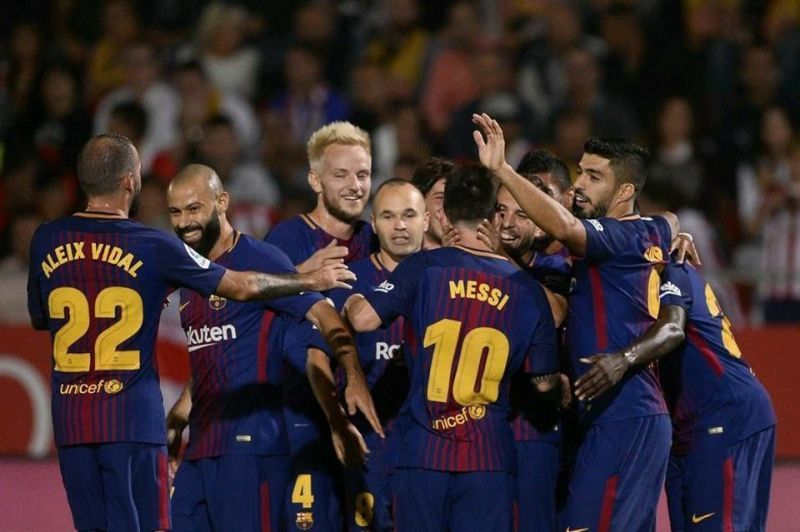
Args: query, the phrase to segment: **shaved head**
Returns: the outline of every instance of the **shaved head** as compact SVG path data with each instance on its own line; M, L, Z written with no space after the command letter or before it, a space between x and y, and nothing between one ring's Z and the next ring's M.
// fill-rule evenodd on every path
M208 193L210 193L212 197L216 197L224 191L221 181L216 172L208 166L200 164L191 164L186 167L177 174L172 180L169 185L168 194L172 192L174 188L182 187L190 185L193 186L203 185Z

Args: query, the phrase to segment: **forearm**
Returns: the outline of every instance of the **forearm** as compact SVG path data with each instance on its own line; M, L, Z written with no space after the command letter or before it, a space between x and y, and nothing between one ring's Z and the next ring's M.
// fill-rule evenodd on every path
M358 358L352 333L343 319L328 301L320 301L312 307L308 314L308 318L318 327L332 351L333 355L346 374L349 382L352 376L359 376L363 378L363 373Z
M308 352L308 357L306 366L307 376L313 392L331 427L335 427L345 423L347 419L346 414L340 403L333 373L327 355L318 349L310 348Z
M565 207L518 174L506 162L495 174L501 182L510 192L531 220L545 232L563 243L574 253L582 255L585 249L586 231L580 221Z
M669 353L679 346L685 340L685 312L682 308L675 306L667 306L660 311L658 320L639 338L620 353L630 367L645 366Z
M192 393L193 379L190 377L189 381L188 381L177 400L170 410L168 415L181 419L188 420L192 405Z
M297 294L304 291L314 291L314 279L307 274L296 273L272 274L257 272L239 272L228 270L224 275L217 290L218 295L238 301L244 301L258 299L272 299Z
M346 302L343 308L343 314L353 328L357 332L370 332L381 326L381 319L370 304L362 294L353 294Z

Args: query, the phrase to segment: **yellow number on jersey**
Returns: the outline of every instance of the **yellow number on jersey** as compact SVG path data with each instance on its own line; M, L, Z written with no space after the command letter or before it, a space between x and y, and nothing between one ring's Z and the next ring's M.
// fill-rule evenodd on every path
M143 322L143 304L140 294L129 288L116 286L106 288L98 293L95 303L95 318L116 318L116 310L120 309L119 318L107 329L98 335L94 348L96 370L135 370L140 368L140 350L117 351L118 346L139 332ZM68 320L55 334L53 344L53 355L55 362L55 370L63 372L88 372L91 367L91 353L70 353L69 348L87 333L90 326L91 316L89 303L84 293L72 287L61 287L52 291L48 299L49 314L51 318Z
M368 492L360 492L355 499L355 524L360 527L367 527L371 525L374 517L374 496Z
M722 340L724 346L733 357L741 358L741 352L739 347L734 338L731 328L730 320L725 316L709 283L705 285L705 294L707 307L711 315L716 318L721 316L722 320Z
M659 273L654 267L650 273L648 281L648 311L651 317L657 320L660 309L660 302L659 295L661 280Z
M494 403L499 395L499 385L505 371L510 351L509 341L501 331L488 327L478 327L468 332L463 340L454 381L453 398L458 404L465 405ZM434 346L427 390L427 399L436 402L447 402L450 389L450 383L457 346L462 324L457 320L443 319L429 326L426 330L424 341L424 347ZM478 390L476 386L484 352L486 350L486 361Z
M301 504L303 509L308 509L312 507L314 501L314 497L312 491L312 478L311 474L298 474L292 493L291 500L292 504Z

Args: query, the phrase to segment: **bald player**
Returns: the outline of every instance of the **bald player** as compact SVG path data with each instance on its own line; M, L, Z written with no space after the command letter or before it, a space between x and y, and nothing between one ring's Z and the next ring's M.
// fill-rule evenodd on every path
M355 351L353 339L333 307L318 293L305 293L260 303L238 303L215 296L208 297L190 290L181 290L180 316L189 344L191 381L168 417L171 455L180 447L180 433L188 421L191 438L174 482L173 511L175 530L278 530L282 519L284 491L289 471L289 447L281 410L281 388L285 362L298 352L302 361L311 339L310 329L294 322L306 319L319 328L347 376L348 390L345 395L361 407L367 419L380 429ZM230 200L214 170L204 165L189 165L171 182L167 195L170 217L177 235L196 252L221 266L284 272L296 271L290 261L279 249L234 230L226 216Z
M356 419L356 425L363 435L370 452L368 463L362 468L348 468L345 473L345 487L349 530L393 530L391 486L396 440L395 436L397 415L408 393L410 383L402 355L403 334L405 319L400 317L379 330L355 335L358 351L386 438L382 438L364 421ZM389 290L389 277L401 261L420 250L429 220L424 197L414 185L395 177L383 183L374 195L371 223L380 243L380 249L368 257L350 264L350 269L358 276L352 290L333 290L330 295L340 310L352 293L368 294L377 289Z
M306 290L325 290L340 285L352 275L341 265L329 265L309 275L295 273L279 275L228 270L203 258L176 238L128 219L135 212L141 190L141 167L138 152L129 139L119 135L100 135L89 140L80 152L76 177L87 197L86 210L40 226L33 237L28 282L28 307L34 329L49 330L52 336L52 412L54 433L64 485L76 530L154 530L170 528L166 440L163 405L154 357L154 348L163 299L175 287L185 286L206 295L214 293L235 300L276 297Z

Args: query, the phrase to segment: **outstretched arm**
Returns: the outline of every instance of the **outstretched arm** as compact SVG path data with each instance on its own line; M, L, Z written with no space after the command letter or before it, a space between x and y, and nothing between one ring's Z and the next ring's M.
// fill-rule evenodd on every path
M260 299L272 299L300 293L306 291L324 291L334 288L352 288L347 282L355 280L355 276L344 264L336 263L330 263L310 273L271 274L258 272L244 272L229 270L224 274L217 288L217 293L226 298L238 301L244 301Z
M368 332L377 329L382 323L381 319L374 309L362 294L357 293L350 296L343 306L343 314L356 332Z
M322 300L313 305L306 316L320 330L331 347L338 362L345 372L347 381L347 386L345 390L345 399L350 415L354 415L357 410L361 411L376 432L383 438L384 434L361 367L358 359L353 336L343 319L328 300Z
M496 175L500 181L510 192L531 220L545 232L565 244L574 255L582 256L586 248L586 230L580 220L562 205L515 172L505 159L505 143L502 130L496 120L485 114L473 114L473 122L480 128L472 133L478 149L481 163Z
M593 366L575 382L575 393L579 400L593 400L609 390L621 380L629 368L647 365L678 347L685 339L686 310L676 305L662 305L657 321L649 327L645 334L631 344L628 348L616 353L595 355L580 360Z

